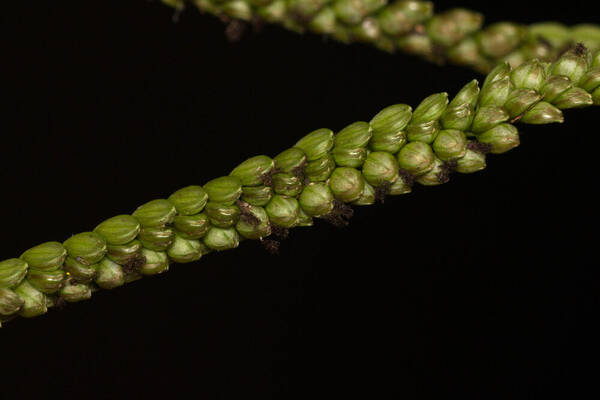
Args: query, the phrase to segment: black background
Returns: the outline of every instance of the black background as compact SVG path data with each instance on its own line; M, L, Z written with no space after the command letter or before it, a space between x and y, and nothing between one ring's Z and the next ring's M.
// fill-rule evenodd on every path
M277 257L268 256L258 244L245 242L237 250L212 255L192 264L174 265L168 273L94 295L92 299L34 319L10 321L0 332L0 397L19 394L21 398L55 394L68 398L143 398L184 393L195 398L343 398L354 394L366 398L543 398L553 394L575 398L598 398L600 281L597 263L598 109L568 111L563 125L522 128L522 146L503 155L489 157L487 170L471 175L455 175L447 185L432 188L416 187L413 194L387 199L385 204L357 209L350 226L342 230L318 221L313 228L294 229ZM355 120L368 120L383 107L396 103L416 104L428 94L447 90L451 95L477 74L451 65L441 68L406 55L389 55L361 44L347 46L313 35L298 35L271 25L230 45L219 20L189 9L173 24L171 10L154 1L102 1L20 2L2 13L3 124L0 164L3 227L1 257L14 257L33 245L90 229L109 216L131 212L140 204L190 184L200 184L224 174L244 159L255 154L275 155L318 126L338 130ZM599 10L586 1L570 1L560 7L544 6L542 1L450 1L437 4L439 10L461 5L484 12L488 22L560 20L566 23L598 22Z

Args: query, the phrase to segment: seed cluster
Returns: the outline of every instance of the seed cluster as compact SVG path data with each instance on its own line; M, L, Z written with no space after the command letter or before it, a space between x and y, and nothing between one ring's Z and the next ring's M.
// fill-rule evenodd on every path
M554 22L533 24L528 26L507 22L498 23L483 27L484 17L479 13L460 8L434 14L433 2L427 1L401 0L280 0L195 0L186 2L193 3L200 11L216 15L229 24L226 31L232 40L238 39L242 32L243 22L259 24L263 21L276 24L300 33L306 31L326 35L344 43L367 42L387 52L401 51L418 55L439 63L450 62L471 67L483 73L489 72L498 62L507 61L514 67L533 58L545 61L555 60L570 45L581 42L593 51L600 49L600 26L589 24L578 25L570 28ZM186 0L161 0L165 3L182 10Z
M16 316L32 317L44 314L52 306L89 299L94 290L114 288L144 276L162 273L168 270L171 263L187 263L195 261L210 252L236 248L241 240L261 240L269 251L276 251L279 243L271 237L286 237L289 228L312 225L315 217L343 226L352 215L351 205L370 205L388 195L399 195L411 192L413 183L431 186L447 182L451 172L470 173L486 168L486 152L503 153L519 145L519 134L513 123L544 124L563 121L562 109L600 104L600 50L594 54L578 44L552 63L529 60L513 70L508 63L499 64L486 78L481 88L475 80L465 85L450 102L445 92L428 96L414 110L406 104L392 105L382 110L368 122L354 122L335 134L330 129L318 129L303 137L292 147L271 158L264 155L255 156L241 163L227 175L212 180L202 186L188 186L163 199L153 200L139 207L130 215L115 216L99 224L93 231L76 234L63 242L47 242L27 250L19 257L0 262L0 323Z

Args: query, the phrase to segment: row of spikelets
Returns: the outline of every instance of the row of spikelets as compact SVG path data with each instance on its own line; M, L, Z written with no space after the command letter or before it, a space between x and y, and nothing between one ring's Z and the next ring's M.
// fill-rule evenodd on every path
M414 182L429 186L447 183L450 172L471 173L486 168L486 152L503 153L519 145L519 134L513 123L544 124L563 121L562 109L600 104L600 50L593 55L582 46L576 46L551 64L533 60L513 69L506 63L498 65L486 78L480 90L477 80L469 82L450 102L446 93L434 94L423 100L416 109L402 103L384 108L368 122L354 122L335 134L330 129L319 129L306 135L293 146L273 158L261 155L246 160L225 176L214 179L202 186L189 186L175 192L166 199L153 200L137 208L132 215L119 215L100 223L93 231L77 234L62 242L47 242L27 250L20 257L0 261L0 322L15 316L32 317L46 313L51 306L88 299L96 288L111 289L138 278L168 271L170 263L190 263L210 252L236 248L242 239L260 240L272 247L277 243L267 238L271 235L285 236L288 228L311 225L314 218L322 218L342 226L351 215L350 205L368 205L385 196L409 193Z
M215 15L230 22L227 32L234 39L239 35L240 21L253 22L262 21L281 25L296 32L311 32L328 36L345 43L356 42L369 43L388 52L401 51L418 55L439 63L449 62L470 67L485 73L500 62L507 61L514 67L528 60L536 58L545 61L554 60L567 47L575 43L582 43L592 51L600 49L600 25L582 24L570 28L558 23L540 23L527 26L510 22L496 23L483 28L484 17L479 13L464 9L455 9L435 14L433 3L428 1L402 0L398 1L378 0L194 0L187 2L193 4L201 11ZM182 10L186 2L182 0L161 0L167 4Z

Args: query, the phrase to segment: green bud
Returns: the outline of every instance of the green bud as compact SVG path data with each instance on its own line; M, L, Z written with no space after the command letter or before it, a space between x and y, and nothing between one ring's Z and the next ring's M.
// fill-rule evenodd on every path
M263 207L255 206L249 204L244 207L242 215L235 227L235 228L243 238L256 240L270 235L271 231L268 215Z
M62 286L63 281L65 277L65 273L61 270L49 271L45 271L33 269L30 269L28 273L27 280L36 288L44 293L49 294L57 292Z
M413 23L406 18L403 14L394 8L395 3L383 9L381 13L379 13L378 18L381 27L384 32L392 36L396 36L407 33L413 28Z
M242 183L238 178L230 176L225 176L223 177L215 178L204 185L203 188L208 194L210 201L215 202L223 203L231 205L242 195Z
M376 151L386 151L392 153L396 153L406 142L406 136L404 130L412 118L412 108L404 104L397 104L385 108L372 118L370 122L372 133L372 137L369 143L371 150Z
M446 55L449 61L459 65L466 65L483 74L488 73L494 64L481 54L476 40L472 37L467 37L455 46L447 50Z
M584 90L591 93L597 88L600 87L600 67L596 67L596 68L589 70L582 78L579 84L580 87ZM600 52L597 53L600 55Z
M483 23L483 15L464 9L453 9L437 15L430 19L427 28L428 35L437 43L443 46L448 47L452 46L459 42L466 36L480 29Z
M501 79L499 79L486 85L482 89L480 96L479 105L481 107L499 107L503 106L512 90L512 84L508 76Z
M280 173L273 175L273 188L275 193L284 195L289 196L296 196L302 191L303 185L299 178L295 175L290 173Z
M516 89L532 89L536 91L540 91L546 80L545 70L539 61L536 59L525 62L513 70L511 74L511 80Z
M468 149L464 157L458 160L454 170L460 173L473 173L481 170L486 167L485 154L474 150Z
M537 37L524 42L519 48L504 58L513 66L518 66L532 59L545 60L550 60L555 58L554 49L548 46L548 42L542 37ZM546 66L544 66L544 72L548 71L547 70Z
M350 28L346 25L337 21L335 27L334 26L334 31L331 35L335 40L341 43L348 44L352 43L352 36L350 30Z
M24 303L20 310L19 315L26 318L38 316L47 312L47 299L45 295L34 287L25 279L14 291L24 302Z
M396 10L404 15L404 17L416 24L423 22L429 19L433 16L433 3L429 1L413 0L404 0L402 1L393 3L389 6Z
M125 283L125 275L123 270L121 266L116 263L105 257L96 267L96 274L95 281L98 286L103 289L112 289L120 286Z
M268 186L257 186L255 187L243 187L243 193L241 199L246 202L252 205L259 206L263 206L267 204L271 199L273 195L273 189Z
M516 24L505 22L501 22L489 26L485 29L477 34L477 39L479 43L481 51L487 56L496 59L498 59L506 55L518 46L526 32L525 27Z
M138 237L143 247L155 251L164 251L170 246L174 239L175 234L172 228L143 228L139 233Z
M82 283L71 283L66 285L61 289L60 294L61 298L68 302L77 302L90 299L92 294L91 288L87 285Z
M329 183L330 188L334 196L339 200L346 203L357 200L361 197L364 187L364 181L360 171L354 168L340 167L334 170L330 178Z
M230 0L223 4L223 13L233 18L246 21L250 21L252 19L253 13L251 6L245 1L241 0Z
M24 304L24 300L19 297L16 293L9 289L5 288L0 288L0 315L9 315L13 314L17 312L22 308Z
M140 241L136 240L124 245L107 245L107 257L111 260L121 265L125 265L134 262L139 259L141 253L142 245Z
M466 130L471 126L475 113L473 107L469 104L465 103L457 106L449 106L445 111L440 120L441 124L444 129L449 129Z
M400 37L397 43L399 48L406 53L418 55L425 57L430 57L430 56L434 50L434 46L432 41L427 35L423 35L418 33L413 33Z
M542 58L548 58L547 52L549 53L548 49L543 46L545 45L538 45L535 43L524 43L515 50L510 53L502 58L503 61L506 62L514 68L528 61L530 58L529 54L531 54L531 57L535 57L535 53L531 53L539 48L542 52Z
M325 7L318 13L313 17L309 24L309 29L313 32L321 34L330 34L334 32L336 23L336 18L335 13L330 7Z
M467 141L466 136L462 131L451 129L449 130L442 130L438 135L432 146L435 153L440 159L446 161L463 157L466 152L466 147Z
M211 227L203 239L204 244L213 250L220 251L231 249L238 247L239 243L239 237L237 231L233 228L225 228Z
M90 265L98 262L103 258L107 251L106 241L99 235L93 232L84 232L72 236L63 243L64 248L66 249L70 257L76 258L79 262Z
M406 135L405 131L398 131L394 132L390 131L388 134L383 134L376 138L374 137L370 142L370 149L373 151L385 151L393 154L397 152L407 141Z
M244 186L256 186L263 183L263 175L272 171L275 163L272 159L264 155L260 155L251 158L238 165L230 174L230 175L238 178Z
M26 275L28 270L28 266L26 262L20 259L13 258L0 262L0 288L13 288L20 284Z
M407 137L409 141L417 141L429 144L434 141L441 128L440 123L436 120L431 121L419 124L410 124L407 129Z
M271 222L282 227L287 228L293 227L299 212L299 206L298 202L295 198L279 195L275 195L267 205L265 208Z
M161 227L171 223L176 213L176 210L174 206L169 200L163 199L156 199L142 205L135 210L132 215L138 220L142 227Z
M64 270L66 271L67 275L80 282L87 282L91 281L94 277L96 273L96 265L86 265L82 263L71 257L67 257L64 264Z
M380 186L386 183L392 183L398 178L398 163L392 154L385 152L371 152L365 161L362 169L363 175L367 182L374 186ZM403 149L410 145L410 143L403 147Z
M567 77L572 81L574 85L578 85L579 81L583 78L588 69L588 64L585 56L580 55L574 50L570 50L565 53L552 64L551 71L552 75L562 75Z
M420 142L410 142L401 149L397 156L399 167L413 175L421 175L426 173L433 168L434 164L436 158L430 146L427 144Z
M363 190L360 197L356 200L351 203L351 204L356 205L369 205L374 204L376 198L375 193L375 188L367 182L365 181L363 176L364 185Z
M516 89L532 89L536 91L540 91L543 85L546 80L546 76L544 67L539 60L535 59L523 63L514 69L511 73L511 80Z
M401 1L388 4L377 16L383 30L390 35L395 36L406 34L412 30L414 26L429 19L433 14L433 4L428 1L418 1L411 0L407 1Z
M209 219L205 212L198 214L189 216L179 215L174 218L173 226L177 231L178 235L186 239L199 239L204 236L210 227Z
M299 208L298 218L297 219L294 226L297 227L305 227L312 226L313 224L313 219L311 216L304 212L303 208Z
M57 242L47 242L36 246L24 252L20 258L26 262L30 267L42 270L56 270L62 265L67 255L67 251L63 246L63 245Z
M288 0L288 8L292 14L298 15L304 17L309 17L317 13L323 6L327 1L325 0Z
M434 94L424 99L415 110L412 115L412 119L408 127L412 125L418 125L439 119L445 110L448 104L448 93L442 93Z
M575 87L568 90L559 96L553 101L553 105L554 105L560 109L565 109L578 108L588 106L593 104L592 95L579 87Z
M313 161L325 157L333 146L333 140L334 132L328 129L323 128L313 131L298 141L294 146L303 150L307 157L307 161Z
M202 187L197 185L191 185L178 190L169 196L168 200L172 203L180 215L194 215L201 212L204 208L208 200L208 195Z
M496 154L503 153L519 145L520 141L518 131L516 127L507 123L503 123L477 136L477 140L482 143L489 144L491 147L490 152Z
M336 165L332 155L327 155L321 158L310 162L306 165L305 172L305 176L312 182L316 182L325 181L330 175Z
M511 69L510 65L506 62L502 62L495 66L489 73L486 77L482 86L482 90L487 88L490 85L495 82L503 79L507 77L510 77Z
M532 89L518 89L513 91L507 100L504 107L509 114L511 118L515 118L517 116L522 114L532 107L535 104L541 100L542 96L536 91Z
M405 17L401 10L398 10L394 3L384 8L378 16L379 23L383 31L389 35L396 36L407 33L414 27L413 23Z
M202 248L200 242L197 240L192 240L186 239L176 234L173 242L167 251L168 257L175 262L180 263L187 263L195 261L201 258L202 254Z
M510 118L509 114L502 108L498 107L482 107L477 110L470 130L474 133L481 133L488 130L501 123L508 121Z
M541 66L543 67L545 76L547 82L548 78L552 75L550 73L552 65L549 61L540 61Z
M374 42L372 42L375 47L376 48L387 53L392 54L395 52L396 48L395 41L391 38L387 36L380 35ZM379 24L378 23L379 29L381 32L381 28Z
M372 134L369 124L366 122L360 121L351 124L347 126L335 135L334 140L334 148L353 149L366 146L371 138Z
M275 165L279 171L287 173L293 173L299 169L304 167L307 161L307 157L302 149L295 147L286 150L281 153L274 158Z
M283 21L286 15L287 11L287 4L286 0L276 0L263 7L257 9L257 13L266 21L272 23Z
M560 123L564 122L564 118L562 113L559 109L548 103L544 101L541 101L534 106L528 111L522 117L521 121L527 124L539 124Z
M355 25L362 21L362 20L366 15L367 13L362 4L362 2L354 0L338 0L333 4L332 8L336 15L339 20L344 23L350 25Z
M354 149L338 148L334 148L332 154L335 164L339 166L352 167L361 167L367 157L367 152L365 148L360 147Z
M391 184L387 193L389 195L400 195L410 193L412 190L412 182L408 182L403 175L399 175L395 182Z
M225 205L220 203L212 202L212 201L207 203L205 211L212 225L222 228L227 228L233 226L237 221L239 217L240 212L239 208L235 205Z
M540 92L543 96L543 100L549 103L553 103L560 95L568 90L574 86L570 79L564 76L550 76Z
M448 182L448 171L443 161L442 161L436 157L433 162L433 167L427 172L415 178L415 181L423 185L428 186L433 186L442 184Z
M350 27L350 31L353 39L359 42L365 42L370 43L375 42L379 39L381 34L381 30L378 21L374 18L370 17L366 17L357 25Z
M325 215L331 212L334 206L333 202L334 200L333 194L328 185L322 182L311 183L304 188L298 199L301 208L310 216L317 217Z
M107 243L116 245L125 244L129 242L135 238L139 232L140 228L139 222L133 217L129 215L119 215L106 220L97 226L94 230L94 232L100 235Z
M161 251L154 251L143 248L142 251L142 256L145 257L145 262L139 269L139 273L143 275L153 275L162 273L168 271L169 267L169 261L166 253Z
M467 104L472 107L476 105L478 100L480 91L477 80L473 80L465 85L453 99L450 103L448 107L457 107L462 105Z

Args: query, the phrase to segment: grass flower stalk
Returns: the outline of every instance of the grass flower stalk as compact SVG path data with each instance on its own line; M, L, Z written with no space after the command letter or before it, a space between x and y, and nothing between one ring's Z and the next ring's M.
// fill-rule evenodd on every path
M487 153L504 153L520 145L517 125L560 123L564 121L563 110L600 105L600 49L593 52L581 45L576 45L552 62L529 60L514 68L507 62L498 64L486 77L482 85L476 80L469 82L451 99L446 92L430 95L414 108L405 104L392 105L382 110L369 121L354 122L338 132L322 128L308 134L274 157L259 155L242 162L227 175L213 179L204 184L185 187L162 199L155 199L140 206L130 215L118 215L102 222L92 230L74 235L62 242L55 241L43 243L24 251L20 256L0 261L0 324L18 316L29 318L45 314L52 306L89 299L96 290L115 288L145 276L164 273L175 263L195 262L210 253L234 249L244 240L261 241L269 251L277 251L278 241L271 239L285 237L290 228L310 226L318 217L339 226L345 226L352 215L352 206L370 205L386 197L409 194L414 184L434 186L448 182L452 173L472 173L485 169Z
M557 22L545 22L528 25L511 22L500 22L485 26L483 14L460 7L435 14L433 2L428 1L406 0L190 0L161 0L166 4L175 8L179 14L186 6L194 6L201 12L217 16L227 24L226 33L231 40L238 40L248 25L259 26L264 23L276 24L299 33L307 32L324 35L344 43L363 42L388 52L403 52L417 55L439 64L450 63L467 66L481 73L487 73L500 62L509 62L513 68L528 60L536 58L542 61L552 61L574 44L582 43L592 51L600 49L600 26L596 24L584 24L568 27Z

